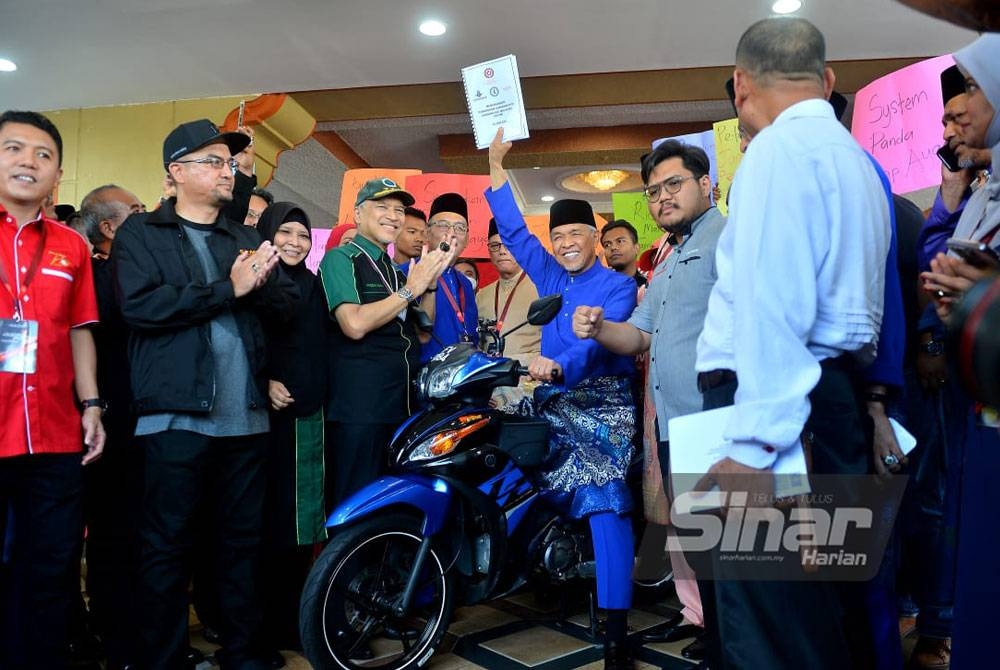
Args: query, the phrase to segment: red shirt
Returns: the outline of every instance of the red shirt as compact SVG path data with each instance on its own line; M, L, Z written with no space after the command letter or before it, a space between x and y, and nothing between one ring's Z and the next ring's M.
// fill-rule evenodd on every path
M41 226L45 225L46 237L41 257L20 302L22 318L38 321L37 371L33 374L0 372L0 458L33 453L75 453L83 450L80 413L75 404L73 359L69 334L70 329L99 321L89 251L82 237L75 231L51 219L37 219L19 228L13 217L0 204L0 256L8 286L0 286L0 318L9 319L14 315L14 297L24 289L21 283L28 274L41 238Z

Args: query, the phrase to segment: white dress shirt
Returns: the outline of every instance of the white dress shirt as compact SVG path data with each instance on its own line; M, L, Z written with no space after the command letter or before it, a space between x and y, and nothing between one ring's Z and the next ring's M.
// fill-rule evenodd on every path
M796 444L811 410L808 396L821 378L820 360L853 351L865 363L873 358L882 317L885 267L890 240L890 218L886 194L870 159L836 118L828 102L812 98L789 107L754 138L736 173L731 192L729 221L718 242L716 263L719 277L711 295L705 325L698 344L697 370L733 369L739 378L733 415L724 433L730 458L754 468L770 468L779 452Z

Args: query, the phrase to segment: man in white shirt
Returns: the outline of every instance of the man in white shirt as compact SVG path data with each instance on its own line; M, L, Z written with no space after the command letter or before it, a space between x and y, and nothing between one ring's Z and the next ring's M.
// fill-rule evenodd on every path
M854 368L872 361L882 318L885 266L890 239L889 199L873 163L838 120L827 100L834 85L834 72L826 66L824 36L810 22L795 18L771 18L752 25L741 38L736 52L735 101L741 125L754 138L737 172L730 195L730 217L717 245L718 274L698 348L697 371L706 409L735 405L724 431L726 457L715 464L701 483L707 487L718 485L724 492L759 491L773 485L772 467L782 451L799 448L804 432L811 436L812 473L865 475L869 470L870 444L862 418L862 403L854 391ZM724 668L851 668L852 655L867 656L870 648L843 625L843 603L829 581L715 581Z

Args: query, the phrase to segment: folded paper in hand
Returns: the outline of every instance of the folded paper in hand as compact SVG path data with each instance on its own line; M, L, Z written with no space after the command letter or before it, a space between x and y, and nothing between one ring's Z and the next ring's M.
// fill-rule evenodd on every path
M674 497L691 490L700 477L694 475L703 475L716 463L727 456L727 442L722 435L734 409L730 406L674 418L669 421L671 479ZM801 443L779 453L772 467L774 475L774 494L778 499L810 492L810 487L804 450Z

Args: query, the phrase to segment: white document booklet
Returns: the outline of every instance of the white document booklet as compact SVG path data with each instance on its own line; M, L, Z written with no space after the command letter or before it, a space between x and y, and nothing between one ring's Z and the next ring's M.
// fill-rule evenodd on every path
M509 55L474 65L462 69L462 78L471 119L477 148L481 149L489 147L499 127L504 127L504 142L528 138L529 134L515 55Z
M715 463L726 457L726 440L722 437L734 408L730 406L675 418L669 421L671 477L675 496L689 491L699 479L691 475L705 474ZM776 497L783 498L810 492L805 455L802 445L798 443L793 447L779 453L772 468L775 479L774 493Z

